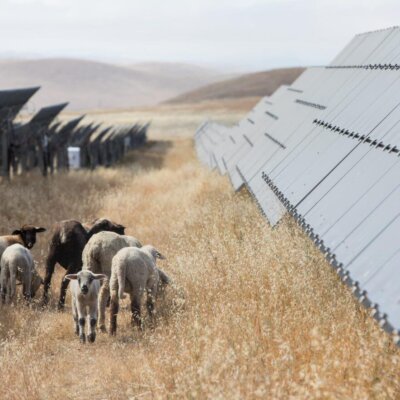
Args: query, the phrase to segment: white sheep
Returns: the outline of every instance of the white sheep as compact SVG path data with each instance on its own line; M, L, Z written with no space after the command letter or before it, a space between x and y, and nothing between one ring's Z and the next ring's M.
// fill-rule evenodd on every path
M113 258L121 248L134 247L140 248L142 246L139 240L131 236L117 234L113 232L104 231L93 235L86 245L82 254L83 270L89 270L95 273L101 273L106 275L108 277L103 282L99 296L99 322L98 320L99 329L104 332L106 331L105 324L105 312L107 303L110 296L109 279L111 275L111 266ZM168 276L163 272L159 270L160 279L163 284L168 284L170 281ZM159 254L155 257L162 258L161 254Z
M14 244L19 244L29 249L33 247L36 242L36 234L46 231L46 229L42 227L38 227L31 225L23 225L20 229L14 230L12 234L8 235L0 236L0 261L5 250L10 246ZM43 279L37 273L36 269L33 269L33 272L31 286L31 296L34 297L36 292L43 283ZM17 280L19 280L19 274L17 274Z
M30 299L32 292L32 277L35 270L33 258L29 250L20 244L14 244L7 247L4 251L1 258L1 264L0 281L2 302L5 302L7 296L9 302L13 301L16 293L16 280L22 282L23 288L23 293L26 299Z
M125 247L142 247L142 246L139 240L131 236L124 235L120 235L114 232L104 231L92 236L84 248L82 255L83 269L87 269L95 273L101 273L111 276L111 263L114 256L119 250Z
M104 279L100 290L99 299L99 319L98 324L101 331L105 332L105 312L107 303L110 296L109 284L109 280L111 273L111 265L114 255L121 249L125 247L141 247L139 240L131 236L121 235L114 232L103 231L92 236L86 245L82 254L83 270L89 270L94 273L102 273L108 277Z
M100 288L100 280L106 278L106 275L102 274L94 274L90 271L81 271L76 274L67 274L64 279L71 280L71 288L72 310L75 326L75 332L79 337L82 343L85 343L86 339L85 332L85 325L87 317L89 317L89 335L87 336L87 340L92 343L95 341L96 335L96 327L98 311L98 296Z
M124 291L130 294L132 317L132 324L137 326L141 329L143 328L141 314L141 305L143 294L147 292L147 299L146 304L149 316L154 320L155 310L155 302L157 295L159 279L159 271L156 265L156 258L164 258L153 246L147 245L139 249L132 247L123 248L116 254L112 261L112 268L110 282L111 295L110 320L110 334L115 335L117 327L117 316L119 309L119 300L125 297Z

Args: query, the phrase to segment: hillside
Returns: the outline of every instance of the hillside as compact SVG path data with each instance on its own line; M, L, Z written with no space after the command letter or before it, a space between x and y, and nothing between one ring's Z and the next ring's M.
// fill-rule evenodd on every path
M194 87L200 88L201 87L212 83L231 78L229 74L224 74L219 71L195 65L184 63L149 62L143 62L130 65L129 68L135 71L155 76L173 82L173 86L182 93L190 90Z
M291 84L304 70L304 68L288 68L271 70L243 75L235 78L207 85L201 88L193 90L168 100L167 103L174 103L199 102L205 100L229 98L238 98L245 97L264 96L272 94L277 88L283 84Z
M122 108L156 104L170 98L221 79L223 75L216 71L191 65L179 64L149 63L130 66L120 66L98 62L74 59L41 59L39 60L24 60L4 61L0 62L0 88L4 89L28 86L40 85L43 89L33 98L31 108L38 108L42 106L63 101L70 101L69 110L91 109Z

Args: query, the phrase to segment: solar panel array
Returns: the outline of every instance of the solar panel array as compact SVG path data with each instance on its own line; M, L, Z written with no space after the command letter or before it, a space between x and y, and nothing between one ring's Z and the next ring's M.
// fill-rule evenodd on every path
M228 175L235 190L246 186L271 224L275 225L287 211L295 218L363 304L372 309L372 313L386 331L397 335L400 326L400 160L400 28L393 28L357 35L328 66L309 68L290 86L282 86L272 96L263 98L250 113L235 126L228 127L209 121L200 126L194 137L199 159L208 166Z
M122 158L126 151L140 146L145 142L148 125L111 126L105 127L100 124L80 125L83 116L64 123L54 120L69 103L64 103L43 108L36 113L28 123L22 124L14 123L14 119L28 101L39 89L38 87L31 88L0 91L0 155L1 175L9 178L12 172L16 174L39 167L44 176L57 170L68 169L68 147L75 146L80 154L81 166L93 169L99 165L110 166Z

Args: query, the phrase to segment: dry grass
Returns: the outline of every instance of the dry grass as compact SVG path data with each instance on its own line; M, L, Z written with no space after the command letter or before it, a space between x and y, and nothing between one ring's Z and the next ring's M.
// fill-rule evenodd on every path
M251 97L247 98L205 101L200 103L187 105L179 105L165 104L154 107L145 107L132 110L117 110L103 111L99 110L91 112L87 114L87 120L104 121L109 124L129 124L133 121L139 121L143 123L151 121L151 132L152 138L191 137L200 124L205 120L211 118L226 124L232 124L237 122L239 118L253 108L255 104L259 101L259 97ZM76 116L76 114L67 113L63 113L62 117L66 119Z
M2 185L0 225L5 232L22 222L35 222L49 226L53 221L69 217L85 219L103 215L124 223L142 242L155 244L169 259L161 265L176 282L168 291L155 331L148 330L142 335L130 328L128 309L121 311L119 334L115 339L101 334L94 345L81 346L74 335L69 307L65 313L57 313L53 304L46 312L20 305L13 308L3 307L0 314L0 399L130 399L185 398L240 399L244 398L297 399L400 399L400 352L356 302L312 244L288 217L274 231L267 225L246 193L234 194L227 179L205 170L195 161L191 141L185 138L167 142L149 144L145 151L133 153L120 167L91 173L78 172L44 181L37 177L15 181L8 187ZM46 232L33 252L41 267L49 236ZM57 296L61 274L60 270L53 281L53 297Z

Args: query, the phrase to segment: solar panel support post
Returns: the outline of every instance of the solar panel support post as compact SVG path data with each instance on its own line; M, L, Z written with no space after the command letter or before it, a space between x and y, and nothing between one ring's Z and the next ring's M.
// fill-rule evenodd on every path
M1 176L5 177L6 179L10 179L9 158L9 127L10 123L7 119L1 124L0 124L1 146Z
M37 157L38 165L43 177L47 177L47 171L45 159L45 132L44 134L45 129L41 127L39 127L36 134L37 136Z

